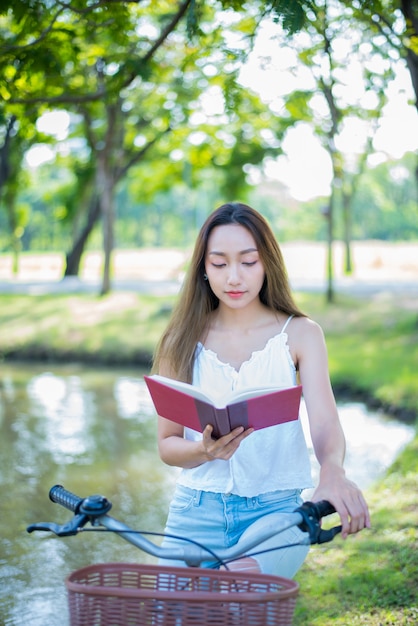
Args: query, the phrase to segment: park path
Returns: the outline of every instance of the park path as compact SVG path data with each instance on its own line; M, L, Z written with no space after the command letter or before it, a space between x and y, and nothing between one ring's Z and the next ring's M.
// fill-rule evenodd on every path
M338 241L334 246L334 285L337 292L363 296L375 295L383 292L399 297L418 300L418 243L412 242L393 243L389 242L364 241L353 243L352 252L354 271L350 277L343 274L343 246ZM41 255L22 254L18 276L12 276L11 257L0 255L0 293L24 293L34 295L57 293L99 293L101 284L101 253L86 253L86 257L80 277L61 278L63 271L63 255L48 253ZM175 249L150 248L134 250L119 250L114 253L114 278L111 285L114 291L133 291L158 295L176 294L180 287L189 252ZM326 245L319 242L295 242L281 244L292 288L297 291L325 292L327 284L326 277Z

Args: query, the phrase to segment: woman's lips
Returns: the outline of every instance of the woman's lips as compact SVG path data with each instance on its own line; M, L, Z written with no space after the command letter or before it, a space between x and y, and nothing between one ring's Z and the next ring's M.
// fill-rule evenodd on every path
M245 292L243 291L228 291L227 294L229 297L234 298L239 298L244 295Z

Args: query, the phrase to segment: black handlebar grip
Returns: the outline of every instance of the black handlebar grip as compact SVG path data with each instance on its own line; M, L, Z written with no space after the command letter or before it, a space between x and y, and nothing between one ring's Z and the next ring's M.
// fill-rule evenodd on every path
M329 541L339 532L341 532L341 526L336 527L328 530L322 530L320 522L321 519L336 512L334 507L330 502L326 501L312 502L306 501L295 511L301 514L303 520L298 526L302 531L309 533L310 543L312 544L323 543Z
M311 505L316 509L316 510L318 517L318 519L321 519L336 512L336 511L333 505L329 502L325 500L317 502L316 502Z
M50 489L49 496L50 500L55 503L59 504L64 507L73 512L77 513L80 506L84 499L76 495L67 490L61 485L55 485Z

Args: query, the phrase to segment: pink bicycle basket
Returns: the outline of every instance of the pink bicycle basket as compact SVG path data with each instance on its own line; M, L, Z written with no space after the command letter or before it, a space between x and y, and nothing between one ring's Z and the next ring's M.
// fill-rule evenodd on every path
M87 566L71 573L66 580L71 626L291 626L299 586L295 581L270 575L230 571L121 563L107 563Z

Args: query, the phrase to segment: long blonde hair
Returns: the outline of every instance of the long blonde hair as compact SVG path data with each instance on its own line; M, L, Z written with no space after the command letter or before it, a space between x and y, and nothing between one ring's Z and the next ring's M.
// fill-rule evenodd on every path
M207 218L198 235L188 271L177 302L167 327L157 347L152 370L157 373L162 361L177 379L192 383L194 357L197 344L207 332L211 312L218 307L219 301L212 291L208 282L204 279L206 251L209 237L213 229L217 226L232 224L238 224L248 229L254 238L265 273L265 279L259 295L260 301L274 311L297 316L305 316L295 304L291 291L282 253L271 229L264 217L252 208L242 203L232 202L220 206Z

